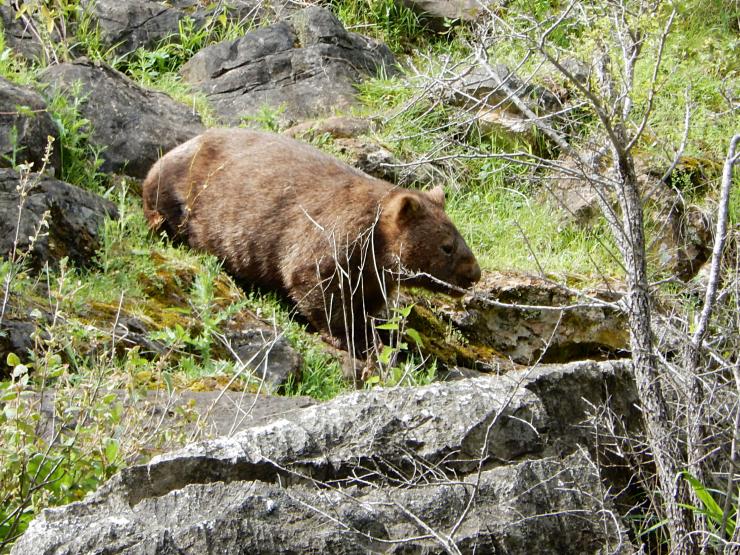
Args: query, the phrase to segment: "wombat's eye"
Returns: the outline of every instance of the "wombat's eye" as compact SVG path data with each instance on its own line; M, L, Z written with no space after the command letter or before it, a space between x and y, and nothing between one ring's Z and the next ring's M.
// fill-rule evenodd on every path
M440 248L445 255L451 255L453 251L454 247L452 244L442 244Z

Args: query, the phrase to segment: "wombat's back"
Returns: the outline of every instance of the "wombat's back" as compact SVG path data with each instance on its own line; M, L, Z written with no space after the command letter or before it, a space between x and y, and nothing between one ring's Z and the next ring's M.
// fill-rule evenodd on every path
M227 269L235 275L258 285L285 290L291 267L295 260L313 256L318 260L327 249L326 238L336 228L338 240L360 232L371 225L379 203L392 187L309 146L284 136L241 129L213 129L168 152L150 170L143 187L145 213L151 227L163 229L172 237L184 240L192 247L210 252L222 258Z

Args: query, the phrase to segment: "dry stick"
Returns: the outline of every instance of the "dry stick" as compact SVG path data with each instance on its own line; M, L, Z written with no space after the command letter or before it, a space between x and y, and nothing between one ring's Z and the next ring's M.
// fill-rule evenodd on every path
M727 237L727 231L729 208L729 203L734 166L740 159L740 153L736 153L737 146L740 141L740 134L736 134L731 140L723 170L718 217L709 276L703 309L691 342L692 351L698 356L698 349L705 336L714 305L716 299L723 252ZM695 360L692 353L692 369L695 365Z
M697 377L700 349L706 334L716 300L722 263L722 257L727 237L729 202L734 166L740 157L736 150L740 137L739 133L731 139L723 170L718 216L708 282L703 309L688 347L686 372L691 380L687 438L689 444L690 466L695 478L703 483L703 475L701 463L704 457L704 446L701 442L704 436L703 409L704 394L701 382ZM724 527L720 532L723 538L725 534ZM734 470L730 468L730 478ZM733 449L735 439L733 435Z
M736 403L735 414L734 431L731 445L731 449L724 506L719 532L722 539L727 539L726 528L730 513L733 509L734 487L734 483L735 469L738 464L738 451L737 446L740 439L738 436L740 427L740 405ZM737 514L735 516L736 521L735 534L739 528L737 524L740 520ZM740 365L740 361L736 366Z
M732 508L732 504L730 500L735 493L734 482L734 473L736 468L738 468L738 453L737 444L740 440L738 437L740 423L736 422L732 448L731 466L729 470L728 483L725 505L723 512L723 530L726 525L726 518ZM737 279L734 282L734 289L736 322L736 326L740 327L740 285ZM737 360L733 366L733 374L735 382L736 391L740 399L740 360ZM736 523L732 536L731 541L740 544L740 516L736 513L735 517ZM735 262L735 268L740 267L740 250L737 254ZM740 418L740 402L736 408L736 418Z

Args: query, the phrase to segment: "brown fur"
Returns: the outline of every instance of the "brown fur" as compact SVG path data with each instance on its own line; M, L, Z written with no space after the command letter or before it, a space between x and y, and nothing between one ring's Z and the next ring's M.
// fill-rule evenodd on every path
M467 245L444 211L444 194L440 188L427 193L401 189L367 175L307 145L283 136L240 129L213 129L168 152L151 169L143 185L144 212L152 229L162 228L172 237L222 258L226 269L240 280L288 295L311 324L320 330L343 339L356 336L351 327L364 326L365 314L375 313L385 305L384 289L389 294L397 281L400 267L425 273L464 289L480 279L479 265ZM428 278L418 277L404 282L456 294Z

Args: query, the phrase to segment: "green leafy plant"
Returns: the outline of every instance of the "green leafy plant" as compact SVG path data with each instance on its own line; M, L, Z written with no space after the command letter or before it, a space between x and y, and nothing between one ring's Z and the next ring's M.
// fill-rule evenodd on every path
M264 130L269 131L276 132L280 131L281 123L281 117L287 108L283 105L276 107L264 105L255 114L242 116L242 121L244 126L256 126Z
M92 127L90 121L81 115L81 106L87 100L81 91L81 85L77 83L67 92L57 91L53 93L48 103L48 109L57 126L59 133L61 161L60 176L62 180L94 192L101 193L105 190L108 177L99 171L103 161L99 156L103 149L91 143Z
M735 530L738 505L738 499L740 499L740 491L729 492L732 497L726 505L727 511L721 506L722 498L726 498L728 493L708 488L688 472L684 470L682 474L684 479L688 482L696 497L701 503L701 507L683 505L684 507L701 514L706 518L712 532L720 537L731 538Z

